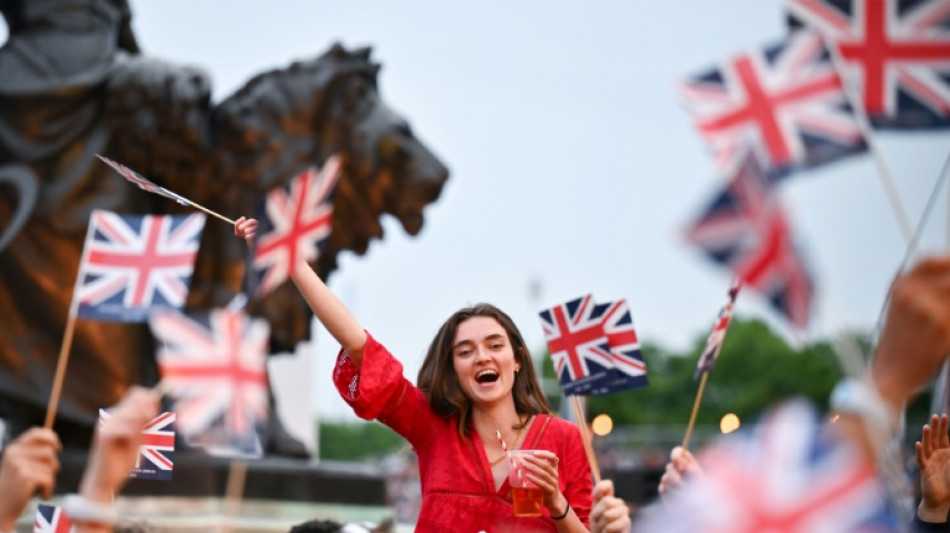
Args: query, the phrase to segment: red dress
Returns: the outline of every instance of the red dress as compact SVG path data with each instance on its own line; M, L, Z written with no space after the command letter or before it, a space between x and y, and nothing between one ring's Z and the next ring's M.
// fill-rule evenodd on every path
M425 395L402 375L403 367L381 344L368 335L361 368L357 367L342 350L339 354L333 377L337 389L358 416L367 420L378 419L408 440L418 456L422 496L422 502L415 531L439 533L496 533L556 531L555 524L546 508L540 518L514 517L508 480L496 492L490 465L480 438L473 430L469 438L460 437L456 418L443 418L433 412ZM558 467L560 489L579 518L587 525L591 504L592 480L579 431L576 426L558 418L538 414L523 439L522 448L551 450L559 457Z

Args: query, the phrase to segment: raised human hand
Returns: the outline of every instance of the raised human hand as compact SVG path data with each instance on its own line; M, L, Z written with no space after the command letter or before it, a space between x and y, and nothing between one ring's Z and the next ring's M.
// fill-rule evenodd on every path
M592 497L594 503L589 519L591 533L628 533L631 527L630 510L623 500L614 496L614 486L611 480L605 479L594 486Z
M55 487L56 474L59 470L58 454L61 449L61 442L52 430L43 428L31 428L9 443L5 448L0 466L0 531L13 531L16 521L34 494L38 492L44 498L50 498Z
M658 490L660 496L664 498L674 490L682 485L688 478L702 474L703 470L695 458L688 450L676 445L671 451L670 460L666 465L664 473L661 478Z
M886 319L876 354L871 364L870 373L879 393L890 405L894 412L898 412L920 387L931 379L950 351L950 257L936 257L922 261L909 271L899 276L892 285Z
M255 238L258 224L258 221L252 218L248 219L242 216L235 221L234 231L236 236L245 240L248 246L252 246Z
M523 465L526 477L542 490L544 499L544 504L553 516L561 515L567 509L568 501L562 494L558 483L558 466L559 460L556 454L547 450L536 450L532 453L527 453L519 455Z
M135 465L143 438L141 429L159 413L159 398L153 391L139 387L131 387L119 403L109 411L110 415L109 419L100 423L96 430L87 466L80 484L80 496L95 502L111 504L114 494L127 482L131 470Z
M921 494L922 498L918 508L918 516L925 522L945 523L950 509L950 437L948 437L948 417L945 412L941 417L935 414L931 417L930 423L923 426L921 440L915 443L916 459L920 474Z

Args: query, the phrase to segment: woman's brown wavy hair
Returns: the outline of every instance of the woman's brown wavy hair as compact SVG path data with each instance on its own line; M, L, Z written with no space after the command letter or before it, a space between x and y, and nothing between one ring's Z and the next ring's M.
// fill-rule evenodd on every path
M505 330L520 368L516 374L512 391L516 412L520 415L532 415L550 412L549 404L541 389L530 354L518 329L510 317L495 306L483 302L457 311L445 321L432 341L418 375L417 386L427 397L431 406L436 413L447 418L457 415L459 434L466 438L470 432L468 423L473 405L460 386L454 367L453 345L460 323L474 317L487 317L495 319Z

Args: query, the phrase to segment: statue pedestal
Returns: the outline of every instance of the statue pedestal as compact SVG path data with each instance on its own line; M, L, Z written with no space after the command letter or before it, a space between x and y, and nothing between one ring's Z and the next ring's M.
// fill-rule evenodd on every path
M273 457L245 460L247 467L243 497L237 510L224 498L230 472L230 460L192 452L176 452L173 480L169 481L132 479L116 499L116 509L121 517L149 524L159 531L183 532L187 531L286 532L294 525L313 519L330 519L342 522L380 522L393 516L392 509L387 505L385 480L382 474L366 466L352 463L315 462ZM63 494L76 492L86 461L85 453L65 452L61 457L62 469L58 477L57 496L45 504L59 505ZM36 501L24 513L18 525L21 531L31 531Z

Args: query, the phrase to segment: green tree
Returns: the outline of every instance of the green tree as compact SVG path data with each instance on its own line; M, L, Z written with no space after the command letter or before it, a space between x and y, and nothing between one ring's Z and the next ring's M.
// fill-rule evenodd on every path
M698 423L716 424L725 413L732 412L744 420L757 417L770 406L790 396L804 396L824 409L832 387L841 379L841 373L833 352L827 343L821 342L794 349L759 320L737 318L731 322L719 359L709 376L697 419ZM705 344L704 335L696 338L693 348L686 354L667 352L655 344L645 343L642 348L648 369L649 385L644 388L590 398L590 414L606 413L612 417L615 424L685 423L689 418L700 381L693 378L697 360Z
M398 451L407 444L404 439L386 426L376 421L370 422L361 421L353 423L319 423L319 447L321 459L347 461L356 461Z

